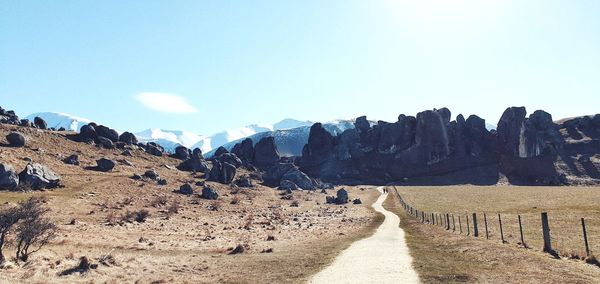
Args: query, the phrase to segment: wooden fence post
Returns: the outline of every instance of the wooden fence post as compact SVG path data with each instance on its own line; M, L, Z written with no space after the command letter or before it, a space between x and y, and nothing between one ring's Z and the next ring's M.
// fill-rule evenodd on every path
M461 217L459 214L458 218L459 224L459 231L460 229L459 234L462 234L462 226L461 221Z
M453 214L452 215L452 220L453 232L457 231L454 229L456 229L455 224L455 218Z
M431 213L431 219L430 224L434 224L435 222L434 213Z
M547 212L542 212L541 215L542 228L544 244L543 249L544 252L547 252L553 254L555 253L553 249L552 250L551 239L550 231Z
M500 231L501 239L502 243L506 243L504 239L503 232L503 228L501 219L501 215L499 213L498 216Z
M473 229L474 237L478 237L479 233L478 235L478 229L477 218L476 213L474 213L472 214L473 218L472 217L473 221Z
M585 248L586 252L586 256L588 257L590 256L590 252L589 247L587 236L586 227L585 223L584 218L581 218L581 221L583 233Z
M484 221L485 229L486 239L489 240L488 226L486 213L484 213Z
M521 243L523 246L523 247L527 248L527 246L525 242L524 241L523 229L522 226L521 217L522 216L518 215L519 228L520 232Z
M450 220L449 215L450 214L446 213L446 230L450 230Z
M421 223L425 223L425 218L424 213L425 212L421 211Z
M466 222L467 222L466 226L467 230L467 236L471 235L470 234L470 228L469 221L469 217L467 214L466 218Z

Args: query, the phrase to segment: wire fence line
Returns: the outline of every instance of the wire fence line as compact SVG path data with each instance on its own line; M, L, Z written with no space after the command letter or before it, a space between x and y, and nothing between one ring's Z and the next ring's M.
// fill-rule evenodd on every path
M395 194L406 213L424 225L439 226L449 232L471 237L500 241L502 244L513 243L526 248L538 248L556 257L560 255L571 258L584 260L589 263L599 265L593 252L600 251L600 243L592 243L591 236L600 236L600 220L583 218L561 222L550 223L548 212L516 214L504 214L485 212L476 212L465 214L430 212L423 211L406 202L394 186Z

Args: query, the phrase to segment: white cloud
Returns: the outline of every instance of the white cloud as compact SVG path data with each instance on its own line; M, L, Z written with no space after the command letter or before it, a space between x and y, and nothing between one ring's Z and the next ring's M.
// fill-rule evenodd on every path
M199 111L184 98L176 95L166 93L146 92L137 94L134 98L137 100L143 105L148 108L156 111L168 113L178 113L182 114L189 113L195 113Z

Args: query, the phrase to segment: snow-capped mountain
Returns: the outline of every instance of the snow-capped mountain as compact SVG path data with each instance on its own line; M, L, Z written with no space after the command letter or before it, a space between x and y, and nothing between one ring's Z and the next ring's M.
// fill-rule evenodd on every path
M145 143L150 142L154 142L162 146L168 151L172 152L177 146L182 145L189 148L196 143L206 137L202 135L195 134L190 132L174 130L164 130L155 128L151 128L140 132L135 133L135 134L139 141Z
M291 119L285 119L272 125L259 125L255 124L240 128L223 131L202 139L189 148L200 148L205 154L223 145L233 141L237 141L256 134L274 131L283 130L312 125L314 122L306 121L302 121Z
M41 112L32 114L26 117L29 121L33 121L35 117L39 117L45 120L49 128L53 128L58 129L62 127L70 131L79 131L82 126L92 122L91 120L84 118L79 117L64 113L46 112Z
M257 133L248 137L241 138L221 145L230 151L234 145L249 137L255 144L264 137L273 136L279 152L283 156L296 156L301 155L303 146L307 143L312 123L311 124L288 129L280 129ZM339 134L346 130L354 127L354 120L337 120L323 124L323 127L334 136ZM212 156L217 147L212 150L205 155L208 157Z

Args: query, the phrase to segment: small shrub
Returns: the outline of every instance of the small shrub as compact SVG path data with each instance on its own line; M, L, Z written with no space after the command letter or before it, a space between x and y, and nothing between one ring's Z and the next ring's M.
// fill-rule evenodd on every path
M211 203L208 207L209 210L212 211L219 211L219 210L221 207L221 202L217 200L216 200L212 202Z
M250 214L246 219L246 221L243 227L243 228L247 230L251 229L251 227L254 222L254 215Z
M142 223L146 221L146 220L149 216L150 215L148 210L142 209L140 210L135 212L135 221L139 223Z
M178 213L180 209L180 205L178 201L174 200L169 206L167 209L167 215L170 216Z
M166 196L160 195L161 196L157 196L150 204L151 206L156 208L161 207L167 204L168 200Z
M134 200L132 199L134 198L129 197L124 198L121 202L121 204L125 206L130 205L132 204Z
M149 211L145 209L140 209L142 210L134 211L126 211L126 213L121 216L121 220L122 222L133 223L133 221L140 223L142 223L146 221L146 219L150 216Z

